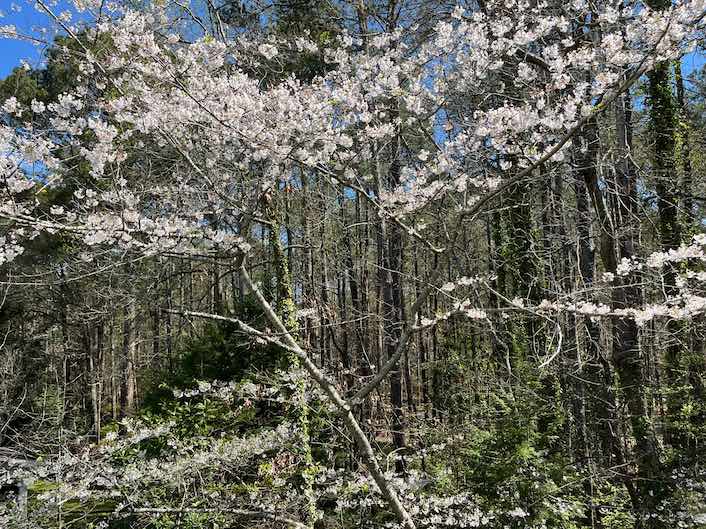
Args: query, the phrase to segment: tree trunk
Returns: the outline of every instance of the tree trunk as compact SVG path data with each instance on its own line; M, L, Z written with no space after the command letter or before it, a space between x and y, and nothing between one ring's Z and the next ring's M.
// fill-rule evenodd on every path
M135 406L135 398L136 382L135 378L136 336L135 330L136 302L135 298L129 298L128 305L124 308L123 321L123 331L122 354L121 361L122 367L120 397L120 417L124 417L131 414L134 410Z

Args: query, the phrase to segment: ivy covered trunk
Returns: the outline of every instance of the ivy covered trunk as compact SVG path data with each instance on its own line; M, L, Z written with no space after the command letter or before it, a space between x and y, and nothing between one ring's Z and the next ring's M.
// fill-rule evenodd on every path
M316 475L316 467L313 460L310 441L309 406L307 399L307 380L302 372L299 358L290 351L281 351L281 357L276 364L284 372L292 376L294 387L293 393L289 396L292 406L289 415L300 437L299 450L302 493L306 499L306 511L302 516L307 526L312 526L320 517L313 490L313 485ZM279 209L271 203L269 208L270 228L269 234L276 285L276 312L288 332L295 341L299 339L299 326L288 257L282 245L282 227ZM288 248L292 245L290 231L286 231Z

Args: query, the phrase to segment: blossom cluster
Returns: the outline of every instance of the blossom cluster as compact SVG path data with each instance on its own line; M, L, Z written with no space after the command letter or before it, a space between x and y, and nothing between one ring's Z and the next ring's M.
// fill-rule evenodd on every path
M401 29L372 37L361 52L359 39L345 33L329 48L300 38L294 42L250 35L217 40L208 35L188 42L175 33L170 10L156 6L145 11L117 10L86 32L91 37L109 36L113 48L85 54L79 62L80 86L47 104L34 100L26 109L13 97L2 102L3 111L16 119L29 114L42 116L19 130L5 125L0 131L1 173L9 194L0 205L1 212L42 229L80 231L87 246L110 245L148 253L201 251L213 244L247 250L249 234L209 227L215 219L227 221L259 213L258 197L267 187L290 178L296 166L315 170L344 185L368 186L371 165L383 171L377 156L394 137L418 136L420 130L442 127L445 136L434 135L417 155L400 159L400 179L389 188L380 190L376 202L381 214L403 219L449 196L468 204L499 186L501 174L515 167L527 167L554 148L594 107L594 99L607 97L631 71L677 55L693 42L704 0L690 0L660 12L641 7L618 11L610 1L589 6L578 0L556 14L545 3L488 2L483 14L458 7L434 28L433 37L413 48ZM98 185L79 188L75 204L65 214L70 226L49 226L35 200L18 196L40 183L59 187L71 173L54 155L67 140L77 148ZM261 59L265 67L285 53L323 53L332 70L307 84L290 77L266 88L245 69L234 67ZM445 103L467 93L471 98L497 92L497 96L462 113L453 125L445 117ZM575 31L575 23L589 16L600 24L599 43ZM142 171L149 159L170 160L165 169ZM44 175L27 170L27 164L35 164ZM564 150L554 152L554 161L561 162ZM480 170L489 162L497 171Z

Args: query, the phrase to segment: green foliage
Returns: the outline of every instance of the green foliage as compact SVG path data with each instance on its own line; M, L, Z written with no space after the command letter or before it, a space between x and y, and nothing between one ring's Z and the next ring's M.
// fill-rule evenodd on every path
M76 56L85 53L81 47L73 38L65 36L58 36L51 47L46 50L46 66L38 69L28 69L24 67L16 67L7 78L0 80L0 101L13 96L24 106L28 107L33 99L45 103L55 102L59 95L71 91L77 87L81 74ZM106 46L106 42L89 42L82 33L78 37L84 40L84 45L92 46L98 55L100 48ZM30 112L21 117L26 120L38 118Z
M232 432L241 429L253 428L258 410L254 407L245 407L232 405L222 400L204 397L193 399L186 399L163 402L159 414L146 412L142 415L148 419L167 421L175 424L171 431L179 438L186 439L193 437L217 436L226 432Z
M240 333L234 324L228 322L208 323L200 336L192 340L187 346L181 359L177 382L187 383L196 379L208 379L237 380L243 378L247 372L272 367L272 361L277 355L277 349L271 345L252 344Z
M460 424L464 440L453 443L453 448L427 463L435 477L434 491L444 494L471 492L486 511L499 513L497 521L499 527L515 528L536 527L574 528L582 525L589 499L584 495L582 470L572 465L571 453L564 442L567 424L559 378L541 370L529 354L528 323L523 316L506 321L510 343L508 352L512 371L506 383L474 391L470 384L480 376L491 378L507 370L503 359L490 359L476 353L483 345L461 324L443 333L447 362L435 366L439 389L437 406L444 407ZM430 439L431 444L447 440L443 436Z
M543 436L536 428L536 421L528 420L520 415L514 413L502 418L501 423L491 429L469 428L462 441L458 442L434 462L432 473L436 473L439 478L435 485L435 491L446 494L462 491L470 491L478 500L484 511L497 513L497 521L500 527L516 528L537 527L552 527L566 529L580 526L584 513L581 480L578 472L559 453L552 453L542 448ZM450 456L455 462L452 473L446 470Z
M605 481L597 487L593 500L595 504L610 506L610 508L601 509L601 522L606 529L629 529L635 526L635 517L631 511L630 499L626 490L622 484L616 484Z
M172 399L172 388L186 389L194 387L199 380L215 380L238 381L260 372L273 370L281 353L277 348L271 345L252 342L242 334L234 323L222 321L207 323L196 336L191 339L179 354L178 363L175 369L158 374L157 379L162 382L146 394L142 402L144 410L153 411L160 408L162 403ZM246 297L236 309L234 316L256 327L264 327L264 316L251 297Z
M295 35L307 36L321 48L331 46L335 41L336 37L341 31L341 14L338 7L333 3L320 0L285 0L275 4L275 20L274 30L276 34L288 36ZM306 82L311 80L315 77L323 75L332 67L325 62L322 53L302 52L286 64L285 71L293 73L297 78Z
M26 69L22 67L18 67L13 70L9 76L4 79L0 80L0 101L14 96L22 105L29 105L33 99L44 101L48 98L48 92L44 84L44 76L42 70L38 70Z

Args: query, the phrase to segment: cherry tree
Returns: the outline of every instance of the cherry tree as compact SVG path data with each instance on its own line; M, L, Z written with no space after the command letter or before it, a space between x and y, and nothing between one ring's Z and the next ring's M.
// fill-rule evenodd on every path
M370 475L346 479L370 480L401 526L413 529L422 519L410 482L384 470L354 409L391 374L399 373L399 363L417 332L459 316L493 325L494 313L527 312L553 323L566 313L589 318L612 318L639 326L656 318L688 319L704 311L703 274L693 265L704 261L704 236L696 236L692 243L643 258L627 254L607 267L599 285L625 293L631 274L640 273L659 284L667 264L687 263L674 289L660 303L641 303L628 295L610 300L569 290L552 299L503 299L501 307L484 307L477 292L493 290L492 277L443 278L445 259L458 245L463 235L496 199L564 164L602 113L617 106L633 85L652 68L689 50L702 33L706 2L687 0L658 11L638 2L480 2L477 7L461 3L433 26L418 23L411 14L388 26L344 31L333 43L254 32L239 32L219 20L208 29L196 13L173 1L139 10L75 0L75 9L92 22L72 23L70 13L56 13L50 3L38 0L37 8L75 44L72 60L78 61L81 74L76 88L47 105L35 100L27 107L12 97L1 103L6 118L0 127L3 230L0 263L12 263L30 241L44 234L63 234L74 242L76 260L106 253L116 259L156 259L162 256L215 256L235 267L269 322L265 332L229 315L177 310L186 317L234 322L245 335L285 351L294 380L290 393L303 402L315 392L339 413ZM275 247L280 243L281 218L278 204L285 189L301 192L303 171L312 173L333 191L355 191L376 211L387 246L385 302L391 308L385 323L386 362L362 384L342 389L315 361L298 335L297 308L286 264L277 270L281 302L269 301L247 267L267 230ZM296 434L306 443L306 415L298 415L287 431L263 432L263 438L232 441L212 451L195 454L198 465L187 468L175 459L173 472L191 476L201 470L248 460L248 452L269 443L274 447ZM157 480L164 469L135 466L119 471L106 464L60 492L81 496L97 483L111 490ZM414 240L438 259L422 283L408 310L402 310L401 257L404 240ZM327 64L320 76L307 80L284 74L288 63L313 54ZM314 484L321 479L309 461L307 521L283 520L293 526L308 526L316 520ZM264 497L247 508L220 506L246 516L274 517L266 505L292 499ZM46 207L41 195L46 189L71 188L74 195L67 205ZM428 296L441 293L452 309L425 314ZM542 362L547 366L561 349L562 329L555 323L557 344ZM488 522L471 509L461 515L470 526ZM438 499L453 511L465 498ZM161 431L136 435L128 444L166 433ZM593 189L594 207L602 211L600 189ZM130 506L133 512L159 511L159 507ZM2 27L2 34L22 38L13 27ZM78 165L88 168L86 178L75 178ZM92 461L78 459L70 463L80 469ZM651 442L637 431L637 444ZM119 443L108 452L129 448ZM657 470L644 468L645 479Z

